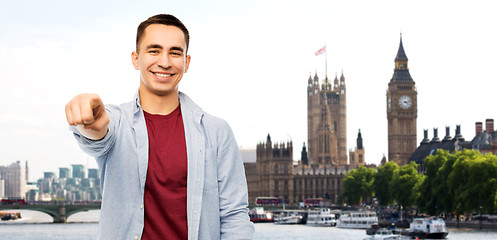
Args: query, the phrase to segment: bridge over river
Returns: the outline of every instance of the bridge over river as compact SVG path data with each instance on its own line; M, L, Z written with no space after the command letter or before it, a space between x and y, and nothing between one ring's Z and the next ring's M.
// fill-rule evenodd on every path
M79 212L93 210L99 210L101 206L101 202L79 202L75 203L71 202L51 202L47 203L41 202L26 202L26 204L16 205L0 205L0 210L14 210L21 209L37 211L43 212L49 214L53 219L53 223L66 223L69 216Z

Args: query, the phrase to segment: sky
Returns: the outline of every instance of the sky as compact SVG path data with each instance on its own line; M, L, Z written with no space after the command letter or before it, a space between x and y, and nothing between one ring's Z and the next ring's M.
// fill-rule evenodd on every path
M106 104L120 104L132 100L138 88L139 78L131 63L131 53L135 48L136 26L154 14L167 13L177 16L189 28L191 64L179 87L207 112L228 121L241 149L253 149L270 134L273 142L293 142L295 160L299 160L301 147L307 140L307 80L316 73L322 80L325 75L325 55L315 56L314 52L327 45L327 71L330 78L344 74L347 88L347 148L355 149L357 133L361 130L367 163L377 164L387 152L386 90L392 76L401 33L410 71L418 92L417 143L423 139L423 129L429 129L429 138L433 137L433 128L439 128L439 137L445 136L445 127L450 126L450 135L454 136L456 125L461 125L462 135L469 141L475 136L475 122L497 117L497 110L494 106L496 80L497 51L496 4L492 1L410 1L404 0L380 1L300 1L266 0L244 1L118 1L8 1L2 0L0 11L0 131L0 167L19 160L29 162L31 182L42 177L43 172L58 172L58 168L78 164L96 167L95 161L81 151L68 128L63 106L78 93L98 93Z

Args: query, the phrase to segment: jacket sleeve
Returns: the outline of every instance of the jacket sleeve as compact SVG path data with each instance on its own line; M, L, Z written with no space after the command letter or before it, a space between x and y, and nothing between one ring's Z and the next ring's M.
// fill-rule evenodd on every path
M106 135L103 139L99 140L92 140L87 138L80 134L75 126L69 126L70 131L72 131L80 147L83 151L91 156L96 158L100 158L106 154L111 149L115 142L115 132L116 122L118 122L119 117L115 110L114 112L108 108L105 109L109 115L109 123L108 127L109 129Z
M221 239L252 239L254 228L252 223L249 218L248 211L248 194L246 178L243 163L239 149L231 129L227 123L226 124L222 140L218 150L218 162L217 160L218 173L220 214L221 220L220 225Z

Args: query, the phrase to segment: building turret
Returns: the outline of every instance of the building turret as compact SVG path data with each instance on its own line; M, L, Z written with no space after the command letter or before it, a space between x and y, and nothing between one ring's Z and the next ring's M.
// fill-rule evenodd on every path
M304 141L301 153L301 161L303 162L300 162L304 165L308 165L309 164L308 161L307 151L306 148L305 143Z
M357 145L354 151L349 151L349 166L352 168L356 168L360 166L364 166L365 164L365 151L363 146L363 142L362 135L360 129L359 130L357 138Z
M361 132L359 128L359 130L357 140L357 148L359 149L363 149L363 142Z
M456 129L455 136L454 138L458 141L463 141L461 142L465 141L465 140L461 133L461 127L460 125L456 125Z
M425 144L430 142L430 139L428 137L428 129L424 129L423 132L424 130L424 137L421 143L421 144Z
M345 86L345 78L343 73L343 69L342 72L340 79L340 86Z
M451 141L452 139L452 137L450 135L450 127L448 126L446 126L446 134L443 140L444 142Z
M433 128L434 136L432 140L430 141L433 142L440 142L440 138L438 136L438 128Z
M332 88L332 86L326 74L325 79L322 86L322 90L331 90Z
M339 83L337 75L336 74L334 81L334 88L335 90L338 89Z

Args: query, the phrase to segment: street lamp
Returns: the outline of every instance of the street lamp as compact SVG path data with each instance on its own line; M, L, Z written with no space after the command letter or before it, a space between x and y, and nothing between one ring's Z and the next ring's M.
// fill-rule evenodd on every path
M400 221L402 224L403 220L403 214L402 209L403 211L403 207L401 204L400 209Z
M482 229L482 214L481 216L482 212L482 207L480 204L480 214L479 225L479 229Z
M456 215L457 213L456 219L457 217L457 223L456 227L459 228L459 219L460 221L459 216L459 209L460 205L458 204L456 208L457 208Z

